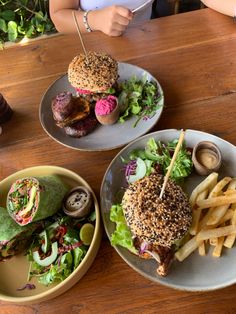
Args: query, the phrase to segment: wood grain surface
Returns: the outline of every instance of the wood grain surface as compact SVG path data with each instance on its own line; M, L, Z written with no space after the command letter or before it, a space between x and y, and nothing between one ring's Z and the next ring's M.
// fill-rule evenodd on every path
M152 73L159 81L163 88L165 96L165 107L162 117L152 131L171 128L188 128L205 131L216 135L236 145L236 23L230 18L207 9L156 19L130 28L123 37L111 38L99 33L84 34L84 40L88 50L106 51L119 61L128 62L144 68ZM2 125L3 132L0 138L0 180L23 168L39 165L55 165L65 167L78 173L90 184L98 198L101 183L104 173L110 162L120 149L103 152L80 152L65 147L49 138L42 128L39 121L39 105L43 94L52 82L67 71L68 64L76 54L82 51L77 35L61 35L54 37L35 41L31 43L10 47L0 52L0 91L14 110L14 117L7 123ZM104 232L100 250L90 270L74 287L62 295L47 302L31 305L17 305L0 302L0 313L34 314L71 313L189 313L236 313L235 299L236 284L221 290L209 292L191 292L179 291L156 284L142 277L128 266L110 245Z

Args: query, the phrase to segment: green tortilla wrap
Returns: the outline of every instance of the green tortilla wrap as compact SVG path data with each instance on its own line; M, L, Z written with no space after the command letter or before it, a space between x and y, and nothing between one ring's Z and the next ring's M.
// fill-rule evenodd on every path
M32 177L28 177L19 179L13 183L8 193L7 200L7 209L10 216L21 226L23 226L33 222L41 220L53 215L61 208L63 199L67 191L66 187L59 177L51 175L51 176Z
M32 233L41 225L38 223L31 224L27 226L19 226L9 215L6 208L0 207L0 261L3 261L13 256L24 252L28 248L31 243L31 239Z

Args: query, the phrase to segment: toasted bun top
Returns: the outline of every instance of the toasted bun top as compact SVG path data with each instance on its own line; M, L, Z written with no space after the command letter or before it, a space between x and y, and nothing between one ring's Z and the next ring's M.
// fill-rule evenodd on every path
M159 245L169 247L177 240L180 240L186 233L189 229L192 221L192 211L187 198L181 187L175 184L172 180L168 180L162 199L159 198L163 182L163 176L155 173L135 182L128 187L122 199L122 206L127 223L130 228L133 235L138 237L142 240L157 246Z
M68 77L69 81L73 87L81 89L88 90L94 92L100 91L104 91L111 87L118 79L118 63L110 56L108 54L95 52L88 52L87 57L83 54L81 54L75 57L70 64L68 70Z

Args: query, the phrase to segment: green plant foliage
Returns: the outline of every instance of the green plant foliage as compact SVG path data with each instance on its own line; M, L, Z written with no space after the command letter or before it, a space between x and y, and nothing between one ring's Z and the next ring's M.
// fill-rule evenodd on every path
M4 45L2 44L7 41L15 42L23 38L30 38L38 36L42 34L54 32L55 30L54 26L49 17L48 0L37 0L33 1L29 0L0 0L0 47Z

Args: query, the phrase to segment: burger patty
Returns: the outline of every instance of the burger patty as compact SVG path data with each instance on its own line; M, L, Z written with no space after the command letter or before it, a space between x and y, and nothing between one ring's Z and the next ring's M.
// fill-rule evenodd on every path
M192 221L192 211L188 200L182 189L170 179L168 181L162 199L159 198L160 193L164 179L162 175L154 173L129 185L125 192L122 201L122 206L127 223L130 228L133 235L139 237L143 240L156 246L160 245L166 247L171 247L176 240L180 240L190 228Z

